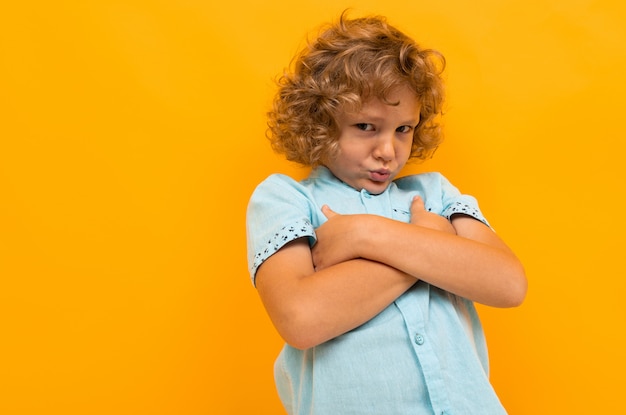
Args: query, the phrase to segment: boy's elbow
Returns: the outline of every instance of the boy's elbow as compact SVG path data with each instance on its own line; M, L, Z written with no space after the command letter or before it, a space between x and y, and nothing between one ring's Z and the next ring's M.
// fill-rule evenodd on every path
M292 347L297 349L304 350L311 348L323 343L322 337L316 335L315 333L305 328L301 328L299 329L285 329L279 330L279 333L285 342Z
M308 313L291 312L288 317L279 323L274 324L279 334L288 345L297 349L304 350L314 347L328 340L326 333L315 318Z
M301 350L305 350L316 346L320 344L320 342L317 342L312 339L300 336L296 336L288 337L282 336L284 341L290 346L297 349Z
M528 283L523 265L519 264L514 268L516 268L512 273L510 279L505 295L503 297L505 301L501 306L511 308L520 306L525 300L528 288Z

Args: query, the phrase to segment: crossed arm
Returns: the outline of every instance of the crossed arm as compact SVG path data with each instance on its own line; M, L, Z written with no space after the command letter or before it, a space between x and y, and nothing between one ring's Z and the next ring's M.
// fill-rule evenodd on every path
M522 265L501 239L481 222L464 215L454 215L450 221L424 210L422 199L416 198L411 205L411 224L404 223L373 215L338 215L327 207L322 208L329 220L316 230L317 242L311 250L306 239L295 240L282 248L259 267L256 278L258 292L273 323L286 342L297 348L305 349L327 341L364 323L380 312L420 279L445 290L483 304L500 307L518 306L526 295L526 278Z

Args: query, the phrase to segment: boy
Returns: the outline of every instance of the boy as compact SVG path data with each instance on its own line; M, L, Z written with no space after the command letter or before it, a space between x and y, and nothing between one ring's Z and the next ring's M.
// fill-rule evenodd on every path
M430 173L395 179L410 157L423 159L431 155L441 139L437 122L443 99L441 76L444 60L436 51L424 50L380 17L349 19L343 16L300 54L291 73L282 76L273 109L269 114L270 137L273 147L291 160L314 167L309 177L300 183L283 175L272 175L257 187L248 205L248 247L251 276L273 324L287 343L276 362L275 375L279 394L288 414L500 414L505 412L488 380L488 362L484 335L472 301L503 307L520 305L526 293L526 279L520 261L489 227L473 196L463 195L440 174Z

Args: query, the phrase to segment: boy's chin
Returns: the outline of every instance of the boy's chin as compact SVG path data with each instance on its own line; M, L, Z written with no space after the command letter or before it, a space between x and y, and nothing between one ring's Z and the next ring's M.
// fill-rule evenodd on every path
M382 193L386 190L390 183L390 181L368 181L368 183L365 183L362 187L362 189L366 190L368 193L376 195Z

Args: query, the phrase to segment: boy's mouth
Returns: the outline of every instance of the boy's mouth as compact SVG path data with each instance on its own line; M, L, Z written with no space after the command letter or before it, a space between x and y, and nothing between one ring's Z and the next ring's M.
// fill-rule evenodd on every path
M380 170L370 171L370 178L372 181L379 182L384 182L388 180L391 174L389 170L383 169Z

